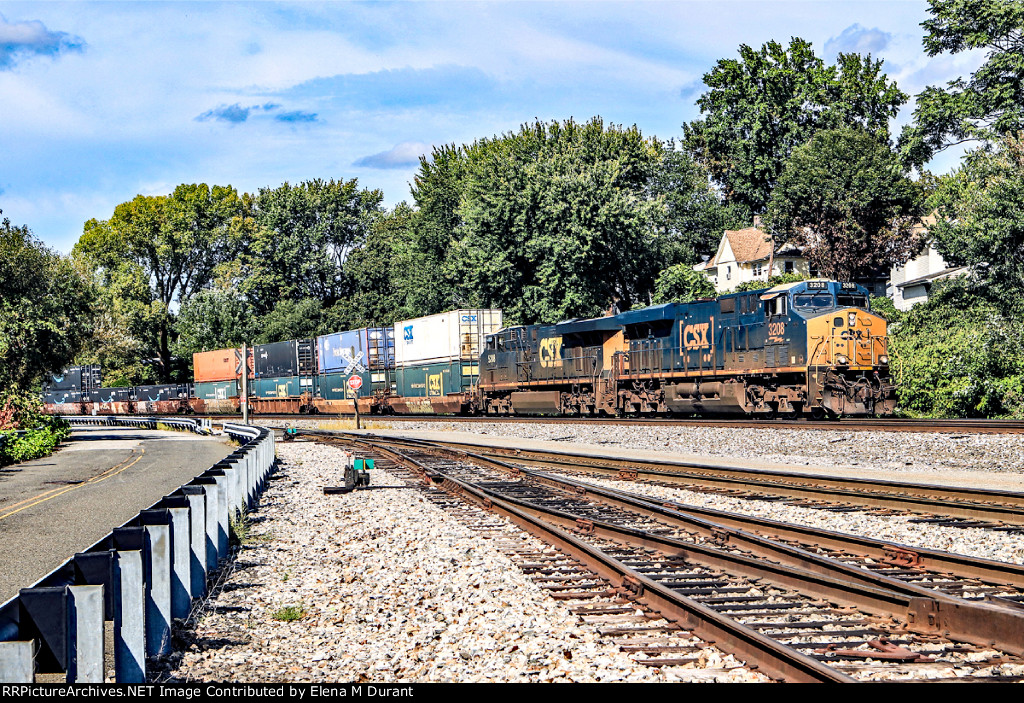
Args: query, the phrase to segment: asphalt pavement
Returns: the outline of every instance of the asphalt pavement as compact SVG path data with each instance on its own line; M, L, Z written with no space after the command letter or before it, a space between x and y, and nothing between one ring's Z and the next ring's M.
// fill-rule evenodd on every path
M5 602L22 588L30 586L79 551L83 551L146 508L228 455L234 448L223 437L205 437L184 432L105 427L75 428L67 443L51 456L0 469L0 603Z

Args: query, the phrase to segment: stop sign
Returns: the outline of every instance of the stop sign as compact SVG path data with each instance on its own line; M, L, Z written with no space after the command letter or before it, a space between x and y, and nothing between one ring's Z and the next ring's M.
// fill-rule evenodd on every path
M347 385L351 390L356 391L360 389L363 383L362 378L357 375L351 375L347 381Z

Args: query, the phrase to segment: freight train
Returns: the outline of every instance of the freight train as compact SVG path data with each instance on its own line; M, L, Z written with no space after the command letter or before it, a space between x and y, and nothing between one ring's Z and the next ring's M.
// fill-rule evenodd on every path
M244 356L239 348L195 354L193 384L81 391L76 401L74 390L49 388L46 410L59 413L184 412L209 413L239 412L244 384L250 410L256 413L353 413L382 414L448 413L453 414L586 416L721 414L821 418L848 415L891 415L895 406L885 319L871 311L867 289L855 284L817 279L685 303L670 303L592 319L575 319L553 324L503 327L500 310L460 310L396 323L393 327L361 329L308 339L257 346Z

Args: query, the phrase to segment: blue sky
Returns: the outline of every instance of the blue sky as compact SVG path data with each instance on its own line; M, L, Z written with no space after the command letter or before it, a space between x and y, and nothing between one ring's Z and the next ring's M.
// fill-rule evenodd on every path
M68 253L89 218L108 219L116 205L140 194L167 194L180 182L231 185L243 192L316 178L357 179L362 187L382 189L387 206L410 199L409 186L421 156L434 145L462 143L516 129L527 121L602 118L607 122L638 126L646 136L679 137L682 124L697 117L703 76L719 58L734 57L741 42L753 46L798 36L812 42L817 53L831 62L839 51L860 51L885 60L884 70L909 94L970 72L981 63L977 54L927 58L921 47L926 1L812 1L717 2L324 2L320 3L0 2L0 210L16 224L26 224L51 247ZM931 166L940 173L955 165L956 155L946 155ZM905 107L894 128L909 120L912 104Z

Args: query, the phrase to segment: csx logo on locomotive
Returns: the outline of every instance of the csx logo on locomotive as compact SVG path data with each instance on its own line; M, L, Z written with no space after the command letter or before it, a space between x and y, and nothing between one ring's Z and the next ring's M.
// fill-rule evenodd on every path
M705 323L695 323L687 325L684 328L680 322L682 329L682 340L684 348L688 350L702 349L709 348L711 344L708 337L708 333L711 322Z
M544 338L540 341L539 348L539 360L541 367L550 368L559 366L561 362L562 352L562 336Z

